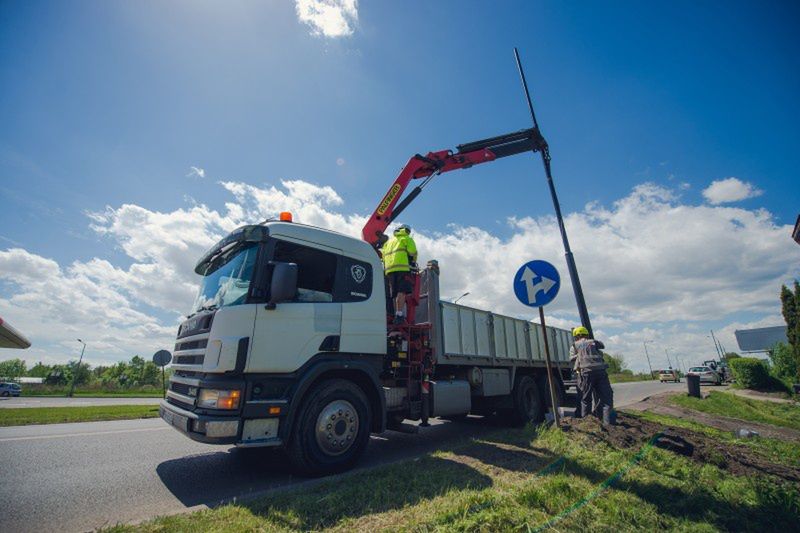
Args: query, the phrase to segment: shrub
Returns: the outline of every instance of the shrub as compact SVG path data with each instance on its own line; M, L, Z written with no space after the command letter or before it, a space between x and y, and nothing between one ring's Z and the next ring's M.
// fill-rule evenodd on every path
M788 381L794 379L797 375L798 371L797 364L798 363L794 352L791 346L783 343L778 343L770 350L769 355L772 365L772 374L779 379Z
M736 358L729 361L729 365L738 384L745 388L756 389L764 389L769 388L772 383L767 366L763 360L755 358Z

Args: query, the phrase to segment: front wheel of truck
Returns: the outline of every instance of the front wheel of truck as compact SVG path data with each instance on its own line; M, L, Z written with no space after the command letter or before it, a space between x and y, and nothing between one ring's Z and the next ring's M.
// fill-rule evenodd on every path
M317 476L330 474L343 471L354 465L363 453L369 441L371 422L371 414L367 397L357 385L344 379L334 379L324 381L314 386L303 401L298 417L295 422L287 449L288 455L296 471L304 475Z

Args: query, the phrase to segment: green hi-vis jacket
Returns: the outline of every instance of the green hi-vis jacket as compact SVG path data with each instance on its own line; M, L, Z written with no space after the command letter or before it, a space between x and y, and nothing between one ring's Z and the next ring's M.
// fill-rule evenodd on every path
M404 229L398 232L383 245L381 251L385 272L387 274L395 272L406 272L410 271L410 262L416 260L417 252L415 242Z

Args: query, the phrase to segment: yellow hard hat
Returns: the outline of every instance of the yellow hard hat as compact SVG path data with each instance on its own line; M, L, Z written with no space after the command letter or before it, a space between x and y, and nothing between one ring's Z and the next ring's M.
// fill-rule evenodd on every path
M581 326L574 328L572 332L573 337L577 337L581 335L585 335L588 336L589 334L588 329L582 326Z

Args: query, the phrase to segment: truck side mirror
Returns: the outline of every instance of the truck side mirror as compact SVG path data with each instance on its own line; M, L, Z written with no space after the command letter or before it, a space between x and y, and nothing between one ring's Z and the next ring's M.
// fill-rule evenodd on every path
M266 306L267 309L274 309L277 303L279 303L293 300L297 291L298 268L296 263L272 262L273 269L270 287L270 293L269 300Z

